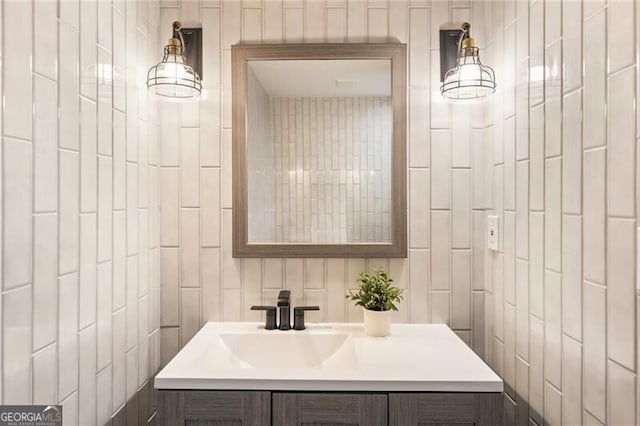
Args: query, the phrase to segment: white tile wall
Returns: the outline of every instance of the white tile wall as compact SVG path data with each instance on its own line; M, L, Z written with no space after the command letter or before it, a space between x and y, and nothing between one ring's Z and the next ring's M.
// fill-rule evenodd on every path
M485 266L493 269L492 284L485 286L485 299L492 302L494 323L486 326L494 351L485 358L504 377L507 393L506 418L517 418L517 424L638 424L638 302L636 285L637 263L637 150L639 133L633 105L638 103L638 61L640 46L630 40L640 32L639 3L629 0L591 1L534 0L528 1L484 1L487 35L485 54L494 61L499 87L488 110L495 137L492 164L495 196L489 213L501 217L504 244L498 252L488 254ZM529 257L518 248L524 233L519 217L529 217ZM518 125L528 121L529 152L521 147L521 139L528 136ZM518 270L527 268L529 272L527 287L521 288ZM512 80L513 62L517 71L528 64L529 73ZM529 364L528 386L523 385L519 371ZM520 108L520 96L528 97L529 108ZM512 41L514 24L517 29L516 52ZM529 160L528 177L521 168ZM528 318L529 330L519 326ZM529 298L518 296L520 288ZM529 346L528 354L523 350L526 341ZM516 97L516 109L510 108Z
M473 220L473 213L484 210L485 167L481 160L485 146L492 146L487 139L474 143L486 123L474 118L473 108L451 106L441 100L439 89L438 29L444 25L456 26L464 18L468 19L479 2L455 3L437 1L413 2L402 0L376 2L361 0L330 2L320 0L245 2L230 0L196 3L183 0L161 4L160 20L168 29L172 19L193 19L203 27L204 58L203 83L207 97L192 105L160 107L162 121L160 155L162 283L162 360L166 363L201 323L211 320L261 320L248 309L255 303L274 303L279 288L291 289L296 303L317 303L322 307L314 320L362 321L362 313L344 300L345 288L354 286L357 273L382 264L397 282L407 289L406 300L395 317L395 321L420 322L447 322L477 345L478 350L483 346L483 283L482 214ZM313 42L398 41L408 43L408 165L408 187L409 259L328 259L312 260L288 259L232 259L231 252L231 112L230 45L240 42ZM193 164L199 164L200 194L186 205L183 181L194 173ZM185 233L185 222L195 219L200 234ZM200 262L191 259L197 244ZM188 154L180 146L191 146ZM199 152L199 161L190 155ZM183 130L196 127L199 132Z
M64 404L65 424L106 424L133 396L117 381L130 382L134 392L149 388L149 378L159 367L159 270L159 231L158 188L156 151L157 120L156 103L150 101L137 72L150 66L147 57L157 59L161 52L158 42L159 6L158 1L128 2L129 7L103 0L25 1L11 0L3 2L0 20L3 42L2 117L2 245L2 396L2 404ZM138 135L135 147L142 152L125 162L124 149L131 146L125 126ZM125 260L127 243L136 242L126 259L135 274L127 276L120 273L120 256ZM130 318L130 346L119 345L125 329L124 318ZM127 188L134 186L135 203L125 210ZM112 79L96 78L100 71L107 71L113 65ZM124 96L137 100L135 110L120 100ZM117 360L126 359L127 349L136 355L128 365ZM118 293L131 294L131 304L126 306ZM125 43L124 32L132 34L137 43ZM150 414L141 409L141 420ZM135 402L127 410L139 408Z

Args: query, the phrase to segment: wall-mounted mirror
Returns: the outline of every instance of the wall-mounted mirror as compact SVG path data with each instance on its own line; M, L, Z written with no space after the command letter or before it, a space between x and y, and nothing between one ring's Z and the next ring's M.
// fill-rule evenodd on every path
M297 44L293 45L237 45L232 47L233 67L233 251L235 257L406 257L406 44Z

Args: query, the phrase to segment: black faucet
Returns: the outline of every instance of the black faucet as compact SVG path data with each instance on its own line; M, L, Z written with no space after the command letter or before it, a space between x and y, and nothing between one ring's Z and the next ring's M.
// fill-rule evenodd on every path
M290 290L280 290L278 297L277 305L279 312L279 316L280 320L279 325L279 330L291 330L290 315Z
M260 305L252 306L250 310L259 310L266 311L266 320L265 329L270 330L278 329L284 331L292 329L291 324L291 319L290 290L281 290L278 295L277 307L275 306L262 306ZM319 310L319 306L299 306L294 308L294 324L293 329L298 330L305 330L304 312L311 310ZM279 310L279 323L276 327L276 310Z

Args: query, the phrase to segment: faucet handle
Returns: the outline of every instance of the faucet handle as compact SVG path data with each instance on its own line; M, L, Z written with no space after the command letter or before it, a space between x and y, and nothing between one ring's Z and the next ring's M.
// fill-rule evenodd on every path
M278 307L283 306L289 306L290 302L290 290L281 290L278 295L278 301L277 303Z
M304 315L305 311L318 311L320 310L319 306L299 306L294 308L294 330L303 330L306 328L305 323L305 317Z
M250 308L252 310L257 310L266 311L266 322L264 328L268 330L272 330L276 329L276 306L267 306L255 305Z

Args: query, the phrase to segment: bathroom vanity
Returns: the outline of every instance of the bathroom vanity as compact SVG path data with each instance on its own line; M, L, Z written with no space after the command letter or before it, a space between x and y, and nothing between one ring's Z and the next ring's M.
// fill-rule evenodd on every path
M248 323L207 323L155 378L159 399L158 403L159 425L359 425L366 426L389 425L432 425L445 424L494 425L502 423L503 381L445 325L429 324L394 324L389 338L365 337L360 324L315 324L302 331L264 330L264 324Z

